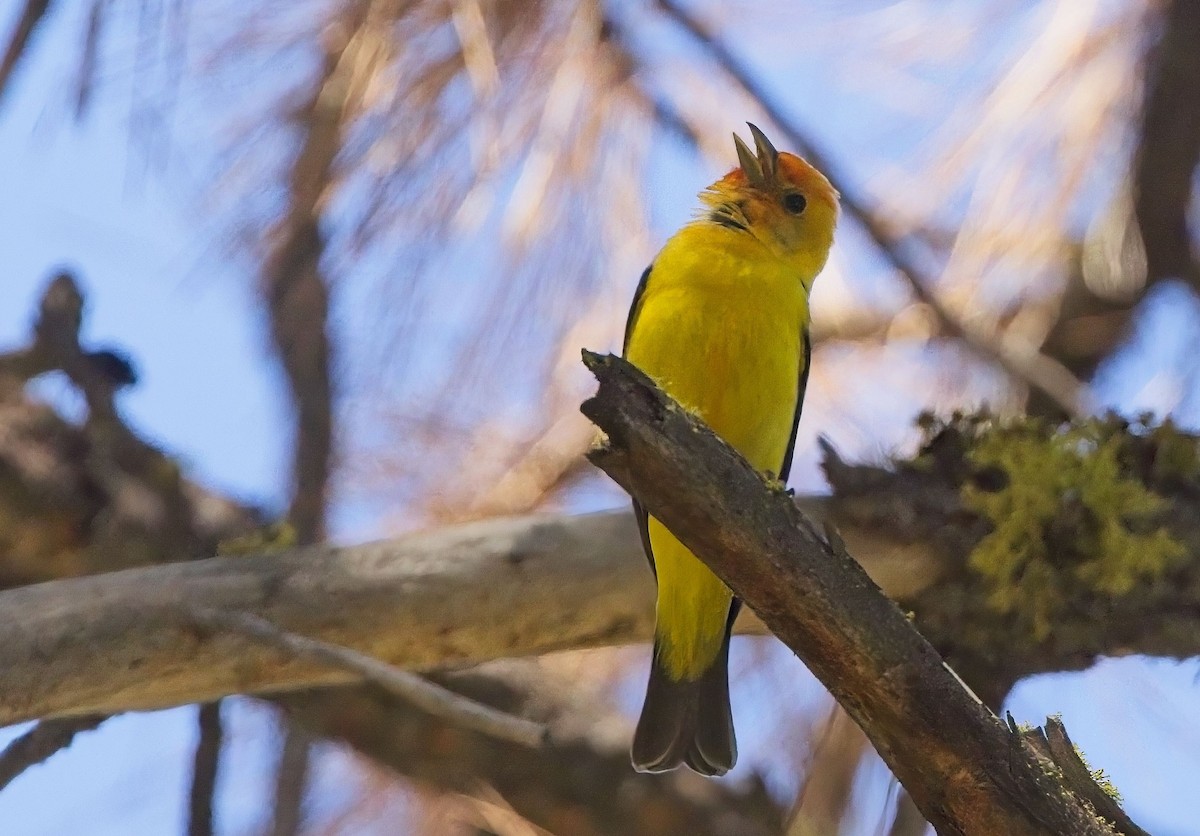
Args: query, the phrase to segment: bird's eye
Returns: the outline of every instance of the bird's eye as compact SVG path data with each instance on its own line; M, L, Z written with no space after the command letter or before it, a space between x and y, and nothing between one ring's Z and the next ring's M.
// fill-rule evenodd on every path
M807 201L803 194L797 193L790 193L783 197L783 205L786 211L794 215L798 215L802 213L806 207Z

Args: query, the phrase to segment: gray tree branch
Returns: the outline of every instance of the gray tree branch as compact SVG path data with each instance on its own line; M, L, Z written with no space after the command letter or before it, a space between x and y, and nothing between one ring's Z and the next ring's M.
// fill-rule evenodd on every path
M420 670L551 651L649 640L652 628L653 592L632 515L623 511L580 516L535 515L473 523L362 546L298 548L272 554L209 559L43 583L0 593L0 725L44 717L159 708L240 693L266 693L355 680L352 675L288 657L247 637L197 630L186 615L190 606L246 612L263 617L284 629L367 653L399 667ZM844 496L799 498L804 513L835 522L850 551L891 598L915 602L927 591L935 599L918 609L918 623L931 625L936 644L963 656L962 637L951 629L969 605L976 633L989 621L1004 620L962 597L961 562L979 528L965 519L954 492L874 468L854 468L831 459L829 476ZM1194 591L1183 582L1153 585L1146 596L1103 604L1110 611L1129 612L1079 644L1021 642L1025 649L998 672L976 667L967 679L995 708L1013 682L1025 674L1082 667L1097 655L1142 652L1184 658L1200 654ZM746 616L739 629L760 632L762 628ZM1180 518L1195 516L1191 505L1180 504ZM937 599L949 603L945 614L936 610Z
M652 588L631 515L621 512L570 518L537 516L482 522L390 541L346 548L317 546L260 556L219 558L50 582L0 593L0 725L35 718L148 709L209 700L235 693L260 693L355 681L353 674L284 655L254 639L231 633L197 629L188 614L194 608L247 612L265 618L286 630L358 650L400 667L424 669L567 649L649 639L652 622Z

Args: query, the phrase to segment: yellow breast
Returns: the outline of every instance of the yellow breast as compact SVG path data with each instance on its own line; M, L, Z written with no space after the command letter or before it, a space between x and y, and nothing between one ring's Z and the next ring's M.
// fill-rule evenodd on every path
M791 435L804 356L803 340L808 318L807 296L800 277L752 238L710 224L686 227L668 242L654 263L635 314L626 351L628 357L685 407L694 411L759 470L779 472ZM658 579L657 632L663 664L676 681L697 678L711 665L724 640L726 614L732 597L730 591L661 524L651 518L648 530Z
M800 278L753 240L722 228L686 227L668 243L655 261L640 303L627 347L626 356L682 404L695 412L760 470L778 471L790 436L803 354L802 335L807 322L807 298Z

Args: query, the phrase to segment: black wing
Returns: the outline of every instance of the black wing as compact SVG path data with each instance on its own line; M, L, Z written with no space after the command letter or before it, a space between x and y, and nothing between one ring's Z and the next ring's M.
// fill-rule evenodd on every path
M786 483L790 473L799 424L808 381L812 351L810 336L806 327L801 336L803 347L803 365L799 374L797 397L790 438L783 459L778 476L779 481Z
M651 272L653 268L653 263L644 270L640 278L633 298L625 327L622 352L624 357L627 353L632 329L636 321Z
M645 269L639 280L630 309L625 329L622 352L624 357L627 354L630 336L637 317L653 266L653 263ZM654 561L648 531L648 514L637 500L633 500L632 505L644 550L652 571L656 574Z

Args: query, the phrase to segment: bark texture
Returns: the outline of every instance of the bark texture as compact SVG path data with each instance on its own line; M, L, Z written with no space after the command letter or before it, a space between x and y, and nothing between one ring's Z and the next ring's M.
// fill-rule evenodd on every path
M942 833L1110 834L1114 831L1046 771L1030 748L969 692L894 603L887 598L851 556L821 536L783 489L773 488L725 443L656 388L643 374L619 358L585 355L601 389L582 409L607 435L609 441L588 456L642 503L723 579L804 662L862 728L928 820Z

